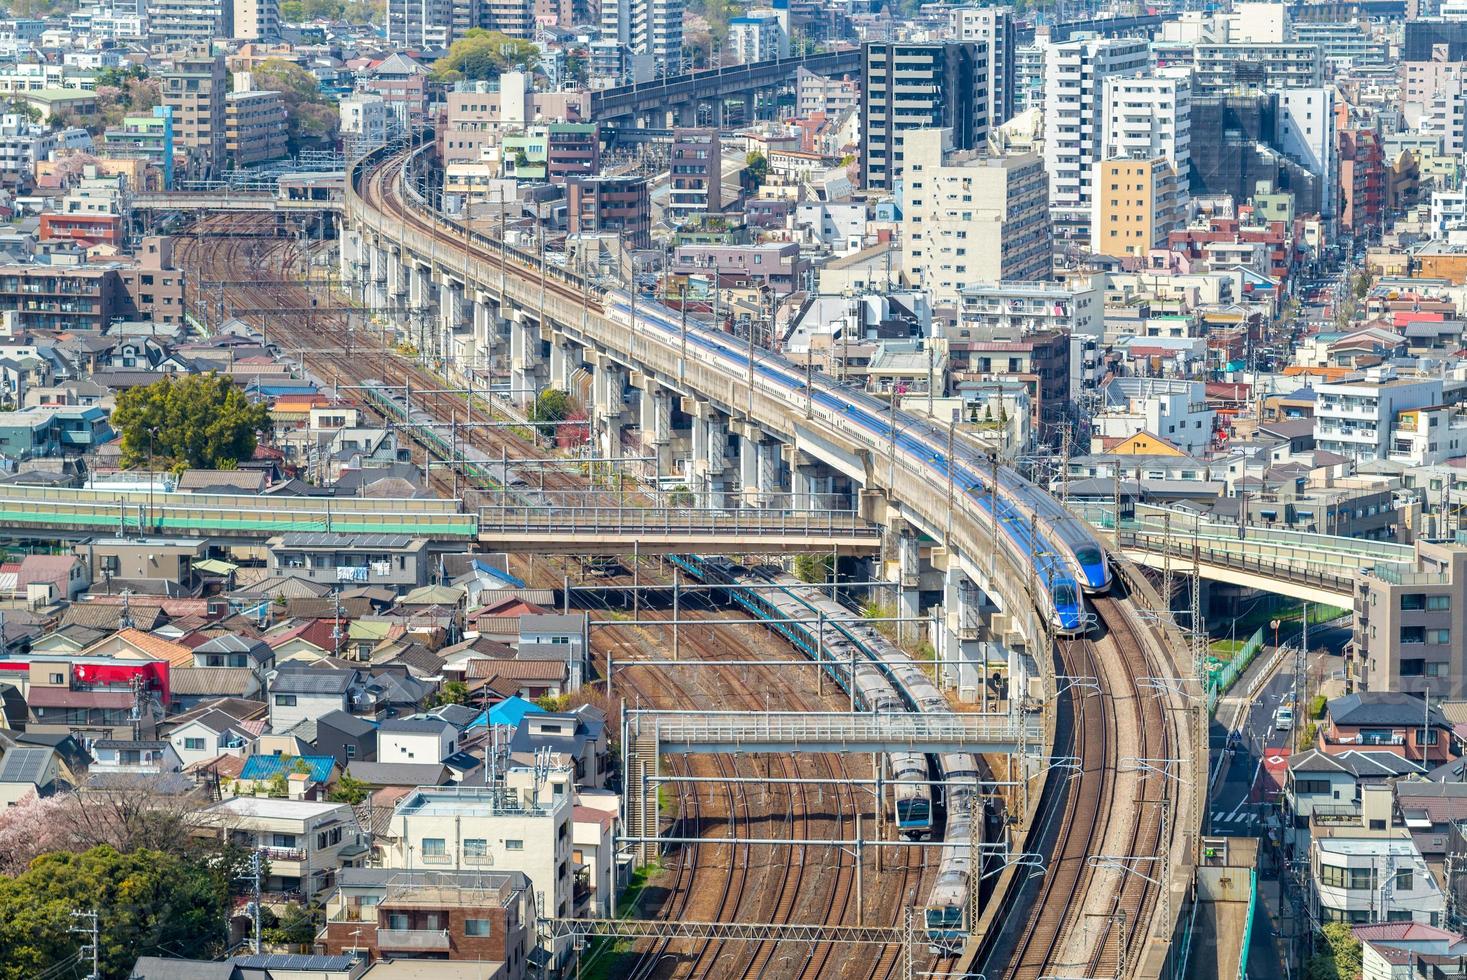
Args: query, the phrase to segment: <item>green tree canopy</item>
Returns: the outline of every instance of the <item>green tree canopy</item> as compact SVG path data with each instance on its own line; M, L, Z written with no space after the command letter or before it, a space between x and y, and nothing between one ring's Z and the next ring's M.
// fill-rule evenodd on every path
M382 0L283 0L280 10L282 20L291 24L300 24L318 21L346 21L360 25L381 20Z
M366 800L370 792L370 785L364 781L343 773L329 796L332 802L346 803L354 805L361 803Z
M170 376L152 384L127 390L119 396L110 421L121 433L122 464L135 465L151 459L163 459L178 467L228 468L252 456L257 443L257 434L270 424L269 410L262 404L254 404L225 376L212 373L186 376L178 380Z
M301 66L283 59L270 58L251 71L256 89L280 92L287 111L289 144L292 152L298 151L303 144L333 139L339 127L339 111L321 91L316 77Z
M463 37L453 42L446 56L438 61L434 68L434 76L441 81L474 80L492 80L506 71L531 69L540 59L540 50L533 42L512 38L500 32L475 28L467 31Z
M1361 943L1354 935L1350 923L1330 922L1322 927L1317 951L1309 960L1307 966L1307 980L1357 980L1362 976L1363 965Z
M572 405L569 394L563 390L552 388L546 388L539 393L530 414L530 421L542 423L555 423L568 419L571 413ZM541 433L548 438L556 435L556 427L552 425L542 425Z
M154 954L212 956L223 950L230 868L161 851L140 850L124 854L104 845L81 853L52 853L37 858L26 872L11 878L0 878L0 980L30 980L75 957L79 939L68 931L74 924L72 910L94 910L99 914L101 972L104 977L126 977L138 955Z
M743 171L746 184L750 190L756 189L762 185L770 170L769 162L762 152L754 151L746 154L746 163Z

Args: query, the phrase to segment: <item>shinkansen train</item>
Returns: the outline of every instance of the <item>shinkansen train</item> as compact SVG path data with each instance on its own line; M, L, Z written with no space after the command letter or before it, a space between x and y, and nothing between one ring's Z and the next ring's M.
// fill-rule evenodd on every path
M824 663L826 672L853 697L859 710L877 713L950 711L948 701L920 665L868 623L827 594L788 575L745 571L722 557L672 556L673 562L707 583L729 585L729 598L768 624L804 653ZM939 811L945 816L945 839L953 845L942 847L938 875L924 905L923 915L930 951L949 957L960 952L969 932L970 888L977 886L972 860L973 820L983 821L979 761L973 754L951 753L931 759L923 753L901 752L888 754L899 834L908 839L925 839L936 831ZM757 590L738 588L752 582L776 587ZM982 837L981 822L975 833Z
M1101 547L1085 523L1067 512L1051 494L1011 470L1003 470L995 486L991 460L973 446L955 445L952 460L947 459L946 435L929 421L898 412L871 396L817 377L808 396L811 407L835 428L859 435L880 455L894 443L909 467L919 467L945 486L951 477L953 487L979 511L992 511L1008 548L1032 569L1049 603L1047 614L1060 634L1083 633L1092 621L1085 608L1084 594L1104 592L1110 587L1110 573ZM629 293L611 292L604 302L608 315L644 333L655 329L680 340L686 331L688 353L740 378L749 372L749 354L727 335L699 325L684 325L680 318L659 304L637 301L634 312ZM754 376L759 387L786 398L806 398L805 372L779 356L761 352L755 355Z

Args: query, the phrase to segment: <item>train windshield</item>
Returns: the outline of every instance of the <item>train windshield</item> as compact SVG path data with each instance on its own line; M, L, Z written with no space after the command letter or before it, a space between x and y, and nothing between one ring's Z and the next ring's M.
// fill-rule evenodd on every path
M1063 607L1075 605L1076 601L1075 591L1072 585L1067 582L1055 586L1053 595L1056 606Z
M1098 565L1101 561L1101 555L1099 549L1088 547L1082 547L1076 553L1077 559L1082 566Z
M929 802L925 799L897 800L897 810L899 822L913 819L928 820L930 812Z
M961 927L963 916L963 909L952 906L926 909L926 921L928 929L951 929Z

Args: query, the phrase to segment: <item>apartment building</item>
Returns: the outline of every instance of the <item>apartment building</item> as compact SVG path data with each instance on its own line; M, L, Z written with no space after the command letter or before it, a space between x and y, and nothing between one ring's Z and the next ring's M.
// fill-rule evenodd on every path
M1099 165L1096 213L1091 249L1095 254L1115 257L1144 256L1152 249L1166 246L1170 232L1183 228L1186 222L1188 200L1185 175L1178 172L1167 156L1157 156L1106 160Z
M1161 69L1152 75L1105 78L1103 86L1102 159L1165 157L1176 172L1185 176L1189 173L1191 158L1191 74L1189 70Z
M892 191L903 174L903 141L905 132L916 129L951 129L950 148L959 151L985 147L989 132L986 47L974 42L914 43L874 40L864 45L861 96L862 141L860 148L860 180L865 188Z
M860 109L860 87L858 81L848 77L836 78L819 75L801 66L796 71L796 117L805 118L817 112L833 117L847 110Z
M103 331L120 312L124 304L120 280L115 269L104 267L54 267L43 265L0 265L0 311L16 310L21 325L27 329Z
M369 850L367 839L350 804L286 798L235 796L195 812L190 822L194 835L213 838L249 850L259 850L269 863L270 875L261 888L273 897L291 897L310 902L334 889L342 869L364 866Z
M571 177L566 182L567 204L567 229L569 234L618 234L631 248L648 248L651 242L651 206L647 179L642 177L611 176L607 177Z
M722 209L722 156L719 132L713 129L675 129L673 135L669 164L670 186L666 210L671 222L681 223L701 214L716 214Z
M1287 156L1317 178L1321 189L1318 211L1324 218L1334 218L1338 212L1338 151L1335 124L1335 90L1329 86L1308 88L1296 87L1277 92L1279 110L1276 143Z
M401 590L406 590L427 584L432 565L425 539L402 535L372 534L355 535L326 532L296 532L269 539L266 544L272 567L282 574L330 584L378 585Z
M974 7L964 6L951 10L951 30L958 41L983 43L987 49L987 76L986 81L988 96L987 117L990 130L1003 125L1015 115L1017 38L1012 9L1005 7Z
M287 155L287 110L279 92L250 90L231 92L226 97L225 151L235 167L247 167L267 161L283 158Z
M1316 398L1314 434L1317 448L1360 461L1388 458L1391 449L1391 435L1397 416L1403 411L1441 404L1443 389L1441 379L1358 376L1350 379L1315 384Z
M1044 105L1044 163L1049 182L1049 199L1056 245L1090 242L1099 164L1104 158L1104 111L1107 79L1138 75L1149 66L1149 49L1146 40L1127 38L1088 38L1049 45L1045 50Z
M1128 438L1141 430L1162 439L1189 456L1200 457L1208 451L1212 438L1215 413L1206 401L1205 386L1201 381L1167 378L1121 377L1112 380L1103 390L1103 409L1093 417L1094 429L1100 438L1116 440Z
M766 242L752 245L683 245L676 248L670 268L673 276L705 276L714 279L720 288L746 290L755 292L766 289L777 295L785 295L805 287L811 262L800 254L798 243Z
M227 157L227 96L229 92L229 77L223 56L214 54L205 46L177 58L170 67L159 73L163 105L172 109L175 145L189 152L191 169L203 175L223 168Z
M1317 44L1273 43L1200 44L1195 47L1193 88L1196 95L1226 95L1247 90L1281 90L1299 88L1317 88L1323 84L1323 60Z
M1337 135L1340 195L1339 225L1342 232L1358 236L1367 236L1380 225L1385 208L1386 165L1380 135L1373 129L1340 130Z
M325 924L317 939L328 955L365 954L371 960L399 958L465 960L502 964L500 980L523 979L534 942L536 913L528 879L522 872L496 870L442 871L352 867L340 871L337 887L325 901Z
M273 41L279 39L281 27L280 0L222 0L226 4L233 2L233 39L246 41Z
M176 45L190 43L207 43L215 39L226 39L233 36L235 3L230 0L146 0L146 20L149 39L155 43L165 45Z
M1047 182L1040 158L1030 153L987 157L973 151L944 153L952 131L944 129L911 130L905 134L906 198L902 221L903 269L909 280L930 292L935 305L956 305L964 288L981 282L1048 279L1052 272L1052 249L1047 198Z
M1417 541L1414 565L1379 565L1361 575L1356 582L1354 635L1348 650L1357 685L1372 692L1399 691L1418 694L1429 690L1436 697L1460 698L1467 694L1467 651L1462 639L1467 636L1467 545Z
M730 53L741 63L745 64L785 57L789 55L789 37L773 9L750 10L748 15L729 19L728 40L723 50Z
M555 120L553 124L578 123L590 116L590 98L587 92L533 92L528 74L510 71L501 76L498 82L461 82L445 95L445 108L437 134L441 155L446 163L474 163L483 159L486 150L493 150L507 132L522 130L538 121ZM581 142L588 142L589 130L567 130L566 135L579 132Z
M532 907L549 916L571 916L575 905L575 871L572 860L573 782L569 769L552 769L543 783L536 784L536 770L514 768L507 773L505 787L419 787L400 799L390 820L381 862L384 868L439 871L523 872L533 890ZM562 945L552 952L553 965L558 964L566 949Z
M608 0L600 4L599 38L635 61L643 61L651 70L667 74L676 74L682 67L683 22L684 0ZM626 69L624 61L619 67Z

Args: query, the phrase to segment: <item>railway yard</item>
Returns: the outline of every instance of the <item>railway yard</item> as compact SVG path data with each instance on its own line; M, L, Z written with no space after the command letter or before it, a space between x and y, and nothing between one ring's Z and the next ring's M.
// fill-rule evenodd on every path
M1171 672L1147 661L1137 622L1112 598L1096 597L1100 626L1091 636L1061 640L1056 675L1066 679L1055 716L1055 758L1075 757L1053 767L1034 808L1027 847L1051 852L1042 875L1020 862L992 876L999 913L989 919L980 944L965 957L933 956L922 941L914 967L924 975L960 975L971 966L989 976L1114 975L1141 954L1145 930L1136 928L1160 900L1160 861L1131 860L1166 847L1163 799L1180 791L1161 761L1170 755L1163 701L1142 679ZM937 875L942 849L915 845L864 849L864 895L859 903L855 853L834 844L718 843L724 837L810 841L870 838L876 826L870 757L842 754L694 756L663 759L664 783L658 795L664 834L708 840L693 846L669 845L631 913L670 921L856 924L901 927L910 908L920 913ZM205 217L198 236L180 244L179 260L199 287L195 311L213 323L233 309L319 384L380 413L360 387L378 379L410 394L412 408L448 425L429 429L400 426L436 492L475 510L499 492L462 473L466 458L533 471L542 495L636 505L653 499L636 491L598 489L575 464L534 438L507 406L454 386L401 349L379 311L353 309L344 297L302 279L312 254L295 238L273 236L273 216ZM592 630L592 644L604 677L607 656L617 659L614 696L629 707L728 710L842 711L850 702L838 685L818 683L815 669L761 666L653 667L634 664L669 643L668 630L641 625ZM591 943L584 957L623 977L901 977L903 950L826 942L661 939ZM693 601L681 611L684 658L722 662L788 659L791 644L749 616L749 627L695 627L696 618L729 617L729 609ZM599 582L604 591L589 592L592 617L613 624L626 612L594 604L620 586L647 586L667 583L666 565L642 556ZM530 585L557 588L579 573L575 559L520 558L513 567ZM408 223L422 220L401 203L392 164L368 178L378 200ZM1018 793L1010 786L999 804L1024 829ZM647 621L670 616L666 609L646 608L639 615Z

